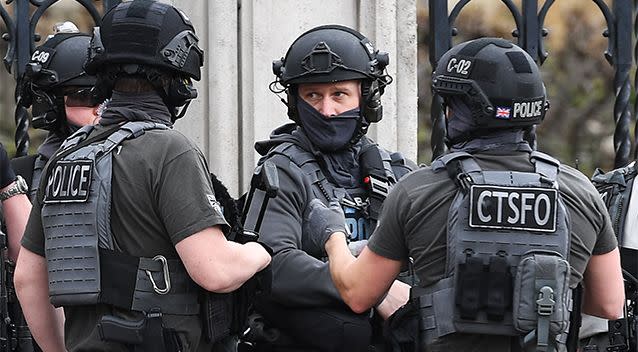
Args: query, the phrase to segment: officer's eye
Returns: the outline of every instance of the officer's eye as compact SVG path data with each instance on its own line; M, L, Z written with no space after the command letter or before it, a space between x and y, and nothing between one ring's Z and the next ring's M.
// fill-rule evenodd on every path
M307 92L305 96L306 100L317 100L321 99L321 95L315 92L309 92L308 94Z

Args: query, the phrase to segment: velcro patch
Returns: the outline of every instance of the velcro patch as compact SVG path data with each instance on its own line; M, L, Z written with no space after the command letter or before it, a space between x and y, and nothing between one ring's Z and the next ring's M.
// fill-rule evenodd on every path
M513 101L512 109L511 120L530 120L536 119L541 117L545 107L543 97L519 101Z
M473 228L484 228L526 230L545 232L555 232L556 228L557 208L557 200L558 194L556 189L521 187L509 187L478 185L473 185L470 190L470 207L469 226Z
M72 161L58 161L52 169L47 180L44 201L46 203L86 202L88 200L94 166L93 160L74 160Z
M47 68L48 68L50 60L52 59L55 54L55 49L52 48L42 47L34 51L31 57L31 62L36 62L42 65L42 67Z
M458 77L467 78L470 76L472 69L474 65L474 59L472 58L456 56L452 56L448 61L446 68L447 73Z

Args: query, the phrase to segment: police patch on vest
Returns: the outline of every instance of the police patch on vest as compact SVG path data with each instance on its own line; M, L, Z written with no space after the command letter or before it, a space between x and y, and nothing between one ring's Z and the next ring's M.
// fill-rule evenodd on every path
M521 187L508 187L473 185L470 191L470 207L469 226L475 228L486 228L505 229L526 230L546 232L555 232L556 228L557 208L557 190L553 189Z
M85 202L88 199L94 165L93 160L76 160L72 161L58 161L51 171L47 180L44 201L46 203Z
M523 101L514 101L512 107L512 114L511 118L514 120L518 120L535 119L541 117L544 109L544 99L541 97Z

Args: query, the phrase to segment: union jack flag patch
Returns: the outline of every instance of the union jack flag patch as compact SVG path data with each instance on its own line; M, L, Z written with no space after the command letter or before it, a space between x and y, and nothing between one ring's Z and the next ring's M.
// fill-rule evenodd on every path
M510 119L510 116L511 108L505 107L497 107L495 117L501 119Z

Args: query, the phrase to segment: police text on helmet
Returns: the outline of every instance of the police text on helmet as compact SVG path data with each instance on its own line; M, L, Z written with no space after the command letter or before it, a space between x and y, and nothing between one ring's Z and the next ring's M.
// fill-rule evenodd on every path
M515 102L513 105L513 118L536 118L540 116L543 112L543 99L538 100L523 102Z

